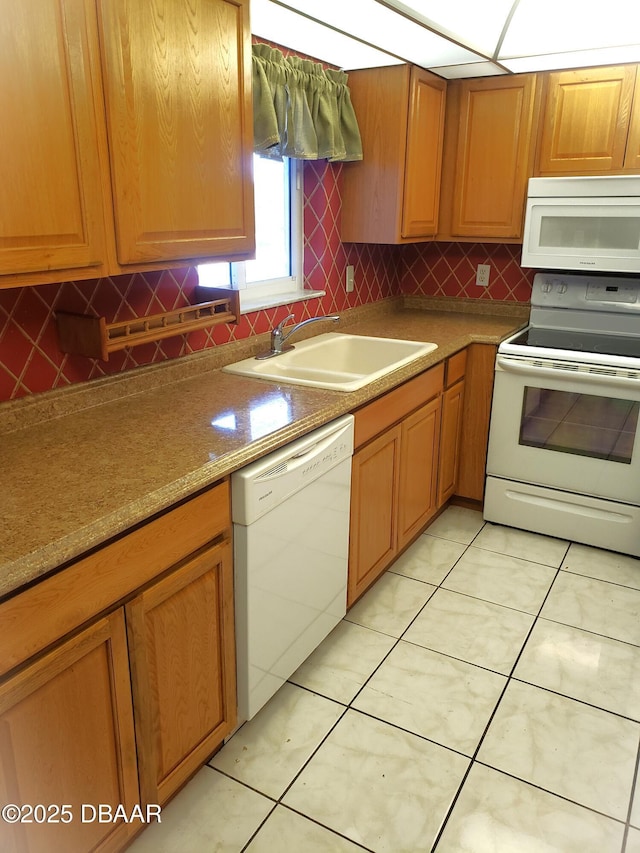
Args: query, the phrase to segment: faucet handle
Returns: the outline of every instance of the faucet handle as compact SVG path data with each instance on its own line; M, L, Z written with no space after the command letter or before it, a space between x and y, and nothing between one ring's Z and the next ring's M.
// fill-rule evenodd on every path
M277 332L282 333L285 324L291 319L295 319L295 315L292 313L286 317L274 328L273 332Z

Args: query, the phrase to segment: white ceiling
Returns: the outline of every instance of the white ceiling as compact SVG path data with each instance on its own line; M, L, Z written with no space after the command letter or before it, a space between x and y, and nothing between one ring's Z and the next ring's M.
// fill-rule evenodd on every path
M345 69L379 66L409 62L433 71L445 78L475 77L519 72L613 64L640 61L640 0L401 0L250 0L251 31L256 35Z

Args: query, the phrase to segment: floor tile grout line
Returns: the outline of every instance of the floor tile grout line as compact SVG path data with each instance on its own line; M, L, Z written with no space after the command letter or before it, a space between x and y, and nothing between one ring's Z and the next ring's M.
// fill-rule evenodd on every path
M468 767L449 808L442 822L440 829L431 850L435 851L444 832L469 775L484 741L513 677L515 669L525 647L528 642L549 594L561 568L556 568L556 574L532 623L510 671L496 703L477 744Z
M543 685L540 685L521 677L513 675L508 679L543 691L562 698L578 703L594 710L600 711L639 726L639 736L640 734L640 718L637 719L586 701Z
M567 796L551 790L540 785L520 777L501 768L498 768L484 761L475 759L474 763L480 766L488 769L556 798L576 806L589 812L595 814L619 824L624 827L626 824L624 819L618 818L580 802Z
M466 544L457 542L455 544L464 545L464 552L455 560L438 585L425 581L419 581L435 588L405 628L400 636L396 637L358 623L352 623L378 634L388 637L394 641L391 647L369 675L348 703L333 698L301 685L290 682L301 689L334 702L343 708L342 712L336 721L326 733L291 781L285 790L277 800L238 780L233 780L272 801L274 805L244 847L243 852L248 847L257 834L274 812L277 805L281 805L288 810L301 816L326 829L330 832L365 850L370 850L336 831L331 826L326 826L315 819L282 802L284 798L323 745L335 730L338 725L345 717L348 710L395 728L459 755L470 761L456 792L455 796L449 809L443 820L439 831L431 848L433 851L440 842L442 835L453 811L454 807L460 796L470 772L474 764L490 768L495 772L512 778L522 783L578 806L589 811L624 825L625 829L623 844L624 850L630 826L630 821L634 798L634 792L638 777L638 762L640 758L640 750L636 758L635 775L632 783L626 822L617 818L612 817L562 795L546 789L506 772L499 768L495 768L477 758L480 749L508 687L512 681L527 684L532 687L575 701L587 706L638 724L638 721L620 714L583 701L543 686L535 684L524 679L515 676L515 671L534 630L540 620L562 625L580 630L634 647L635 644L598 634L583 628L543 617L541 613L552 591L561 571L581 577L591 579L590 575L584 575L578 572L572 572L562 568L572 542L568 543L559 567L551 566L547 567L555 569L555 575L545 595L542 603L536 614L518 610L496 602L487 602L497 606L517 612L521 612L534 618L508 675L496 671L451 655L426 647L408 640L402 640L409 629L424 611L428 604L432 601L436 591L442 589L451 593L465 595L473 599L477 597L453 590L449 590L442 585L458 563L467 552L485 525L483 525L471 542ZM506 681L483 733L470 760L469 756L443 744L437 742L367 712L354 708L353 704L366 686L397 647L401 641L414 645L455 660L459 660L464 663L505 677ZM625 588L636 589L613 581L607 581L599 578L591 578L597 580ZM421 580L395 572L396 575L403 576L411 580ZM518 558L513 555L506 554L503 556ZM492 553L500 554L504 552L492 551ZM229 775L223 771L218 771L227 776ZM429 533L427 528L423 533ZM482 601L488 601L485 599L476 599ZM387 571L392 571L392 566ZM454 542L456 540L444 540ZM536 561L526 561L536 563ZM490 549L481 549L487 551Z
M562 622L558 619L553 619L548 616L539 615L537 618L544 622L548 622L552 624L559 625L576 630L617 643L634 648L640 648L640 642L636 643L596 631L581 626L566 622Z
M631 820L633 809L635 796L640 796L640 789L638 789L640 782L640 742L636 758L636 764L631 789L628 808L622 848L623 853L626 851L628 838L630 829L632 827Z
M561 570L566 574L585 579L586 580L594 580L603 583L609 584L640 593L640 587L636 587L616 581L611 580L570 570L571 569L563 569L561 566Z

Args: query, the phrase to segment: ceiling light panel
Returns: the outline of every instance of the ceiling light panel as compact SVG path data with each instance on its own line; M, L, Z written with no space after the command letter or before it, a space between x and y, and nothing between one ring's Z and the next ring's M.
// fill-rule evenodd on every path
M255 35L338 67L348 69L401 64L403 60L369 46L320 24L316 23L301 15L266 0L251 0L250 9L250 18L251 32Z
M478 0L385 0L385 4L405 13L435 29L441 33L488 57L494 57L504 26L514 4L514 0L487 0L483 3Z
M458 45L372 0L325 0L320 4L315 0L285 0L287 5L307 15L357 37L375 46L423 67L442 66L473 62L482 59L478 55Z
M440 67L436 67L432 69L434 73L446 79L460 79L476 77L484 77L504 75L509 72L489 61L480 62Z
M535 72L549 70L581 68L596 66L614 65L640 62L640 45L615 48L599 48L587 51L580 51L511 58L502 60L506 68L513 73ZM438 69L434 70L439 73Z
M584 0L520 0L511 21L500 51L500 59L547 54L562 54L598 48L623 46L638 38L640 31L640 2L636 0L608 0L595 15L595 7L585 6Z

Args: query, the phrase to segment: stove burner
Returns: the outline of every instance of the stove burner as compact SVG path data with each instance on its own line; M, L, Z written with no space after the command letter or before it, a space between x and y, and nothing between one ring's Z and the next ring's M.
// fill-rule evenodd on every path
M514 346L546 348L577 353L590 353L607 356L616 356L636 358L640 358L640 327L638 337L629 337L558 329L529 327L509 342Z

